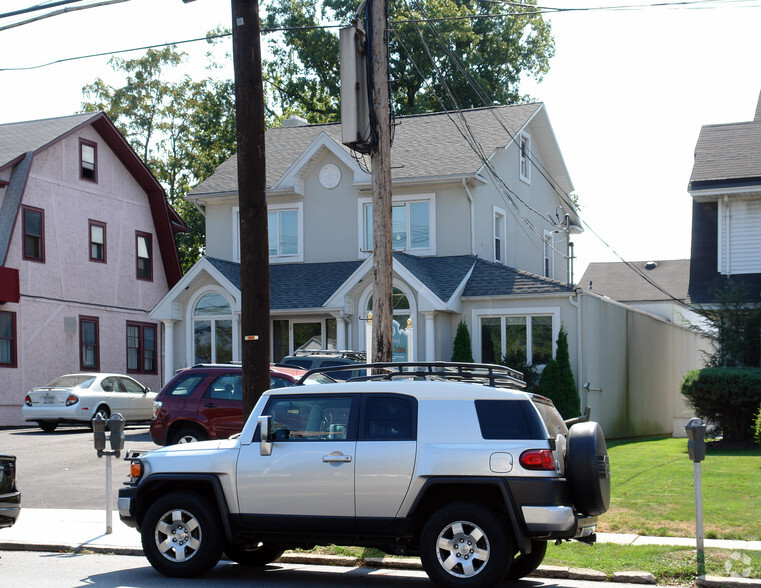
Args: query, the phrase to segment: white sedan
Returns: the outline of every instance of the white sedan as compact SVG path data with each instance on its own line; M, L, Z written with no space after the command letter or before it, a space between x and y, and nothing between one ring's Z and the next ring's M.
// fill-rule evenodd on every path
M44 431L51 432L62 422L80 422L90 423L97 413L107 420L112 413L120 413L126 421L150 421L156 394L129 376L107 373L77 373L60 376L46 386L34 388L26 395L22 409L22 415L25 421L36 422Z

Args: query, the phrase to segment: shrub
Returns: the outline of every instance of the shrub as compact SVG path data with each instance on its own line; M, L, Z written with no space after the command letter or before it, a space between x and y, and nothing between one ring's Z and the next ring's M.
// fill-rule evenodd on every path
M548 361L539 379L539 393L551 399L564 419L574 418L580 414L580 400L570 363L566 329L561 327L557 342L556 357Z
M754 436L754 440L757 446L761 447L761 404L759 404L758 412L755 419Z
M753 415L761 402L761 368L737 367L716 367L688 372L682 381L681 392L701 419L712 421L721 431L725 440L740 441L749 441L753 436Z
M527 363L525 350L518 350L504 356L501 364L521 372L526 383L526 392L533 392L536 390L539 377L537 369L531 364Z
M453 353L451 359L452 362L466 362L473 363L471 340L467 326L465 322L461 320L458 325L453 345Z

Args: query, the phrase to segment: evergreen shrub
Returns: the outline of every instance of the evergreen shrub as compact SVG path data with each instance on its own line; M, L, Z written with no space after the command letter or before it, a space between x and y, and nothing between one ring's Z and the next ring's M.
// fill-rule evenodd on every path
M700 418L714 423L720 430L725 440L732 441L748 441L753 438L754 428L754 416L761 403L761 368L739 367L713 367L687 372L681 384L681 392ZM755 426L758 430L758 416Z
M453 352L451 360L453 362L464 362L473 363L471 340L467 326L465 322L461 320L458 325L453 345Z

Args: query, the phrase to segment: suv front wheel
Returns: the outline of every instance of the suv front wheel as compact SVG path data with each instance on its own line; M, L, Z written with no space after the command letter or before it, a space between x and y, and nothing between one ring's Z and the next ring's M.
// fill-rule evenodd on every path
M505 516L475 503L461 502L444 506L432 514L422 529L419 549L422 564L429 578L437 585L443 588L463 587L478 588L496 585L504 578L512 561L513 548Z
M141 537L143 549L147 558L155 569L165 575L173 577L193 577L202 575L212 569L218 562L222 554L223 538L220 522L213 504L198 494L192 493L175 492L162 497L152 504L146 513L141 530Z

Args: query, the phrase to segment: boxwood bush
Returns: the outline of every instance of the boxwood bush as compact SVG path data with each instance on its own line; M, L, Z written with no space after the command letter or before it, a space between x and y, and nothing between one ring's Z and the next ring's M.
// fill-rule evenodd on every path
M726 441L748 441L753 438L754 428L754 417L761 402L761 368L733 367L716 367L688 372L681 383L681 391L698 416L717 425Z

